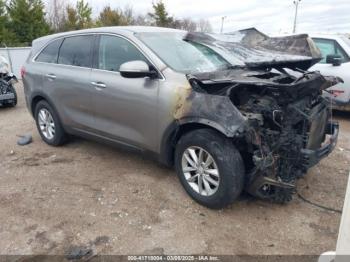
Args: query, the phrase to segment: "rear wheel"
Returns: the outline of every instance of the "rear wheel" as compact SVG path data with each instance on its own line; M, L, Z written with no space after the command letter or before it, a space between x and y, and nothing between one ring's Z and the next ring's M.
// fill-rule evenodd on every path
M175 154L175 167L180 180L187 193L196 201L201 204L210 208L218 209L226 206L234 201L242 193L244 182L244 165L240 154L234 146L231 140L225 137L213 130L209 129L195 130L184 135L178 142Z
M58 117L57 113L53 109L50 104L43 100L38 102L36 106L35 113L35 117L37 128L42 139L48 144L53 146L57 146L61 145L65 142L67 137Z

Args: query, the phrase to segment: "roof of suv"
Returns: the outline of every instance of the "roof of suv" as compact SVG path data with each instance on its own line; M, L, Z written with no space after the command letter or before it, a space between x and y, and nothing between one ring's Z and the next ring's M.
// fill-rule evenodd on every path
M148 26L114 26L110 27L103 27L72 31L54 34L41 37L34 40L32 44L32 48L34 51L39 49L49 41L56 38L61 37L72 35L90 33L115 33L125 35L131 35L135 33L152 32L184 32L184 31L176 29Z
M71 31L60 33L50 35L35 39L33 43L38 41L39 42L46 40L68 35L80 34L89 33L116 33L131 34L135 33L152 32L181 32L181 30L168 28L159 27L145 26L114 26L110 27L103 27L95 28L80 30Z

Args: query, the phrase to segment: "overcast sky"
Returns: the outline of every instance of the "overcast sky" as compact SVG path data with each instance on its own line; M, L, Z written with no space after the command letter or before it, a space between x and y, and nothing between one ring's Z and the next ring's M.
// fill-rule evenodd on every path
M179 18L189 17L193 19L198 19L203 18L208 19L211 23L215 32L219 32L221 25L221 16L227 16L224 25L224 32L228 32L249 27L255 27L264 32L272 34L291 33L293 25L294 13L295 8L292 0L189 0L163 0L169 13ZM299 6L299 10L297 30L298 33L324 32L328 33L332 32L345 32L350 33L350 0L302 0ZM152 0L87 0L93 6L95 16L106 5L113 7L122 7L127 5L131 5L136 13L145 14L153 9L151 7Z

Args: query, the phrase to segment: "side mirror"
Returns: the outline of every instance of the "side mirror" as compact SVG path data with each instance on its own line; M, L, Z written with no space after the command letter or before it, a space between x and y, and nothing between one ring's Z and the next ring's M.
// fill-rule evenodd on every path
M143 61L139 60L135 61L132 61L126 62L121 65L119 69L119 71L122 76L126 78L139 78L150 77L154 77L158 74L157 73L156 71L151 71L148 64Z
M328 64L332 64L334 66L340 66L342 62L342 57L340 55L334 54L330 54L332 55L327 55L326 59L326 63Z

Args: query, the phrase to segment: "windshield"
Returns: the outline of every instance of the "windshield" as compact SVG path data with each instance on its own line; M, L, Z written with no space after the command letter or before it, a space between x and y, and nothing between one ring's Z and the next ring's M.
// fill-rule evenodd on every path
M161 32L163 33L140 33L136 36L142 41L163 60L163 62L176 71L187 73L206 72L210 72L232 67L222 56L221 56L209 47L199 44L183 40L186 33L177 32L175 33L171 32L167 33Z
M346 43L350 48L350 39L348 37L344 36L340 37L345 41L343 42L347 42Z

